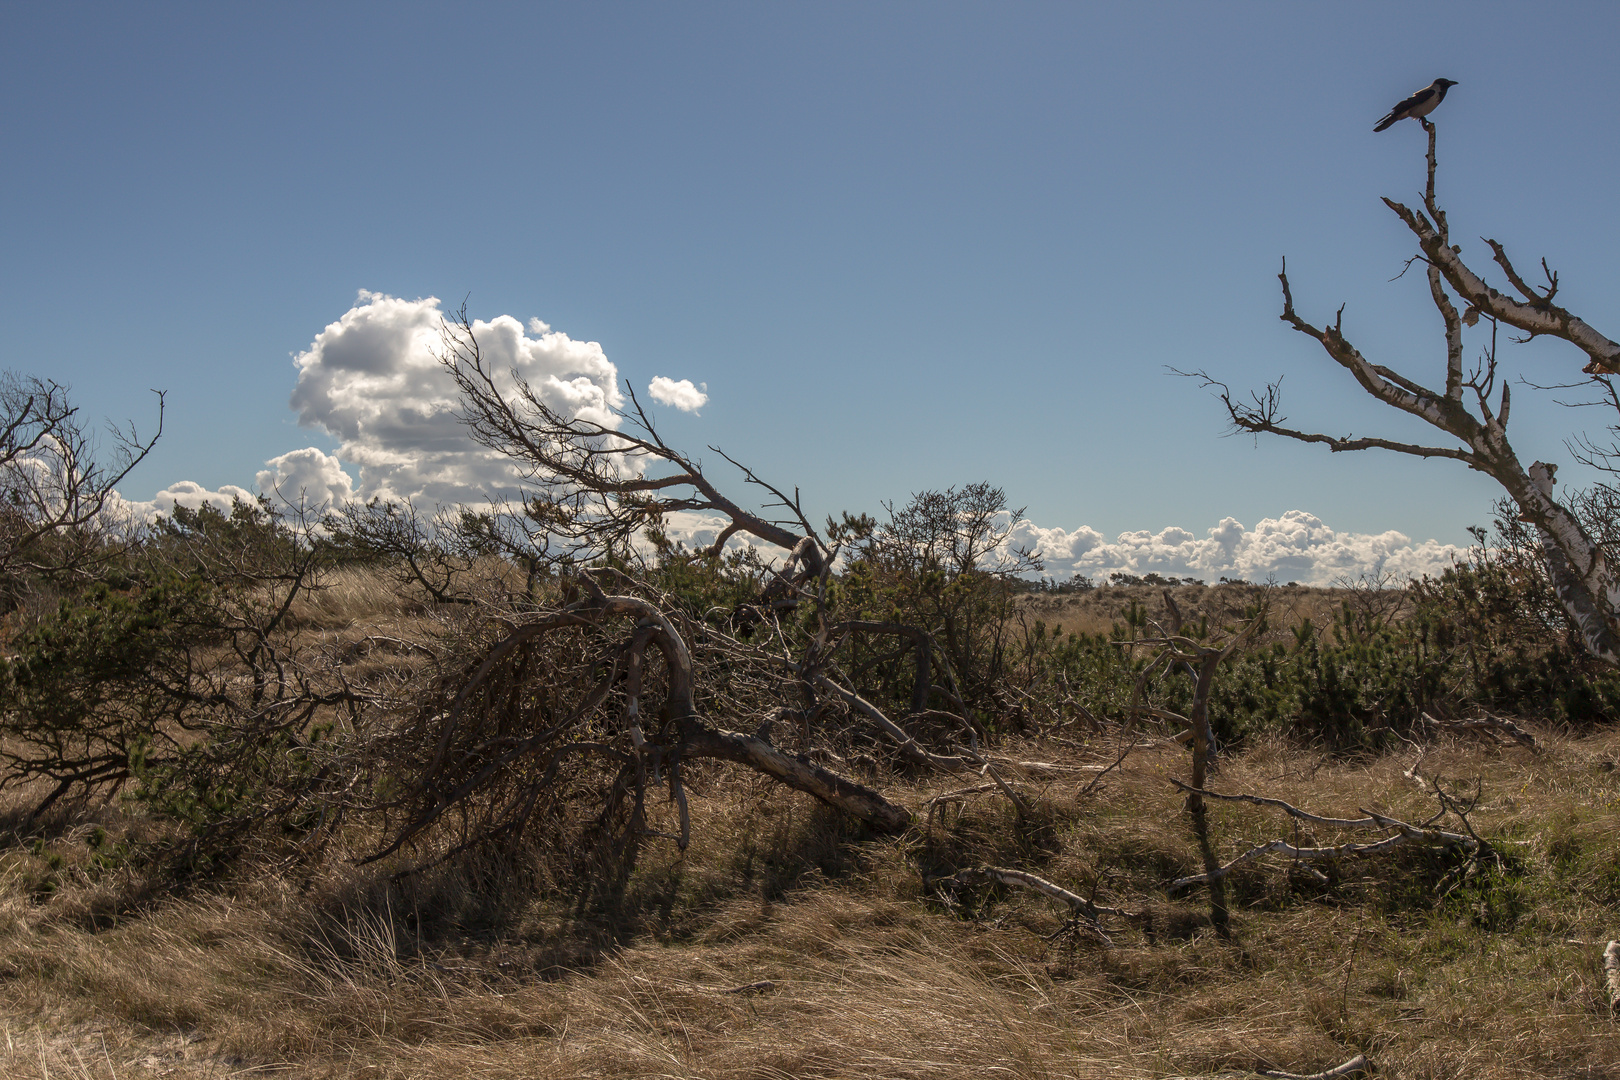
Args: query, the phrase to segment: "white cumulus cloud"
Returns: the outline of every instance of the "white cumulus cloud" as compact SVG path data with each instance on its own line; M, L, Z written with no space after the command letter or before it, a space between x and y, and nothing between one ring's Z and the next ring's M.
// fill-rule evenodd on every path
M1403 578L1437 574L1465 555L1467 549L1429 539L1418 543L1401 532L1365 533L1339 532L1308 512L1293 509L1276 518L1264 518L1251 529L1229 516L1200 536L1182 527L1122 532L1112 542L1088 525L1070 531L1020 521L1011 539L1041 553L1049 576L1063 578L1076 573L1102 581L1115 571L1140 576L1153 572L1163 576L1192 577L1213 582L1224 576L1262 582L1272 579L1318 585L1366 574L1393 573Z
M1223 577L1253 581L1329 585L1338 580L1389 573L1403 579L1438 574L1469 553L1466 548L1431 540L1416 542L1401 532L1361 533L1336 531L1312 514L1297 510L1262 520L1251 529L1229 516L1199 535L1183 527L1122 532L1111 541L1093 527L1083 525L1072 530L1044 527L1031 521L1018 522L1008 540L1040 552L1047 576L1062 580L1077 573L1104 584L1112 573L1190 577L1214 583ZM728 521L713 513L679 512L666 517L667 535L694 548L711 546ZM767 558L780 558L784 553L738 533L729 539L728 549L747 544L758 546Z
M256 485L261 492L293 505L303 504L313 507L340 505L355 498L352 478L345 472L339 459L316 448L310 447L280 455L266 462L267 468L256 475Z
M256 493L234 485L223 485L219 490L210 490L193 481L178 481L157 492L151 500L127 500L114 491L105 511L111 520L127 522L150 522L158 516L172 516L177 506L194 511L208 504L227 514L236 500L251 504L256 501Z
M459 399L454 382L439 362L443 316L437 298L408 300L362 290L354 306L315 337L309 348L295 357L299 377L290 402L304 425L322 429L340 441L336 457L359 468L358 498L411 499L425 504L476 501L484 492L512 491L518 476L509 461L472 443L458 417ZM525 325L509 315L471 325L488 369L505 390L513 373L527 381L544 402L562 412L614 427L620 401L617 370L598 343L576 341L536 319Z
M684 379L677 382L665 376L655 376L649 385L649 391L654 401L687 412L695 412L708 402L707 385L695 386L690 380Z

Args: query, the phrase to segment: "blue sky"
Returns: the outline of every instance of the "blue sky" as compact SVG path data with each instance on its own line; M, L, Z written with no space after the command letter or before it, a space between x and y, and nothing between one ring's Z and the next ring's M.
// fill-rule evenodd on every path
M1276 272L1286 254L1300 311L1320 322L1343 302L1346 330L1371 358L1437 382L1444 352L1421 276L1390 282L1413 247L1378 195L1412 199L1421 185L1422 132L1411 121L1374 136L1371 125L1395 100L1441 74L1460 82L1440 110L1443 197L1457 237L1494 236L1528 266L1544 255L1561 273L1565 301L1611 337L1620 332L1617 204L1620 6L1484 4L465 4L93 5L0 3L0 299L8 325L0 366L69 383L87 416L151 421L150 387L170 392L165 439L123 491L137 501L180 482L251 487L268 460L304 447L339 451L339 433L298 424L295 358L356 305L359 290L547 324L576 342L593 342L640 393L656 375L708 386L701 411L658 410L665 435L694 451L713 443L782 485L798 485L814 511L870 510L924 488L991 479L1044 528L1116 533L1182 527L1199 538L1229 516L1248 526L1303 510L1338 532L1463 543L1496 494L1488 481L1452 464L1225 437L1220 405L1166 367L1205 368L1241 388L1282 376L1291 420L1337 433L1420 434L1374 406L1311 343L1280 324ZM1523 387L1515 402L1515 440L1524 457L1568 462L1563 440L1582 417ZM1535 344L1507 357L1511 371L1545 383L1577 375L1574 352Z

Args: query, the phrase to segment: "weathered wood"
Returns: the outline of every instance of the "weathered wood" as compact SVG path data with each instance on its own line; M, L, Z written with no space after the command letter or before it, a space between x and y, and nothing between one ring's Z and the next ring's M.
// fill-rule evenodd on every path
M760 739L746 735L703 727L692 729L683 739L682 752L687 757L710 757L741 764L766 774L789 786L810 794L829 805L853 815L886 832L902 832L912 821L910 811L885 799L875 791L831 772L804 759L786 754Z
M1219 882L1237 867L1268 853L1284 854L1297 861L1313 861L1382 853L1407 843L1415 843L1478 850L1479 842L1468 836L1446 830L1418 826L1363 809L1364 819L1337 819L1319 818L1298 810L1281 801L1254 796L1219 796L1209 792L1201 792L1205 796L1277 806L1301 819L1348 828L1389 828L1397 830L1393 835L1368 843L1349 843L1327 846L1300 846L1278 839L1256 845L1223 865L1207 868L1205 873L1176 879L1170 886L1171 891L1192 885Z
M1511 720L1484 714L1478 717L1453 721L1440 720L1425 712L1420 714L1423 721L1438 731L1452 733L1466 733L1483 734L1498 741L1505 736L1535 752L1540 753L1540 746L1534 735Z
M1309 1074L1299 1074L1273 1070L1255 1070L1256 1074L1276 1080L1332 1080L1370 1071L1371 1063L1363 1053L1331 1069L1321 1072Z
M1606 984L1610 1002L1611 1011L1620 1009L1620 941L1611 940L1607 944L1603 956Z
M914 763L932 765L950 773L982 768L986 760L979 756L954 756L933 754L925 749L912 737L886 716L882 710L854 691L840 685L823 674L818 673L813 676L813 684L832 693L852 708L875 722L882 731L897 743L902 754Z
M1196 792L1201 796L1221 801L1246 802L1254 805L1275 807L1298 819L1327 826L1345 828L1364 828L1377 826L1377 821L1369 815L1359 818L1330 818L1311 814L1282 800L1249 794L1226 794L1203 789ZM1174 778L1170 778L1172 784L1184 791L1193 792L1193 788Z

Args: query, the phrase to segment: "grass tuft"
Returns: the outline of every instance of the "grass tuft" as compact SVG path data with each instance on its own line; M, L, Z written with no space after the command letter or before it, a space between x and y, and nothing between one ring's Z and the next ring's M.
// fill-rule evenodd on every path
M1216 934L1199 891L1168 895L1168 881L1202 868L1180 798L1167 779L1185 773L1185 750L1144 745L1088 795L1083 780L1028 785L1032 812L1022 820L1000 796L978 797L896 842L874 840L810 800L716 767L692 770L694 846L650 842L612 903L567 889L511 859L455 864L403 881L338 860L299 881L256 867L192 895L162 899L143 887L138 868L94 861L140 824L115 806L0 848L0 1074L22 1078L278 1075L317 1077L1197 1077L1265 1068L1315 1072L1364 1051L1387 1077L1620 1077L1620 1035L1602 992L1601 947L1620 932L1620 780L1616 732L1575 738L1549 733L1543 754L1447 742L1424 754L1420 775L1480 791L1469 822L1500 854L1473 862L1413 850L1331 866L1326 884L1275 858L1256 860L1231 880L1232 934ZM1271 737L1222 762L1212 789L1263 792L1321 813L1347 814L1362 806L1422 821L1435 798L1407 776L1416 753L1344 762ZM1104 918L1114 946L1064 928L1066 914L1040 895L1001 888L950 894L935 879L985 863L1022 868L1143 918ZM1225 803L1209 813L1221 857L1292 831L1272 809ZM1113 760L1114 746L1025 746L1021 756L1078 764ZM895 778L888 786L914 807L960 782Z

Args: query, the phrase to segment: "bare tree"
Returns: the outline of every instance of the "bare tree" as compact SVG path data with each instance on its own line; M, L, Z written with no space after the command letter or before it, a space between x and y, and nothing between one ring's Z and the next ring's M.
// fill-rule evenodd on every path
M599 804L596 833L609 850L626 853L650 834L648 794L662 784L679 813L674 837L684 849L690 833L684 770L697 759L716 758L746 765L886 830L903 829L911 815L873 790L772 745L768 730L785 697L805 697L804 719L821 711L823 694L858 696L828 675L837 643L860 628L834 625L826 618L829 577L839 544L824 542L792 498L731 459L746 483L763 489L779 516L745 508L722 492L698 461L666 444L632 392L629 409L608 421L560 414L520 376L490 370L464 311L446 328L442 361L462 392L463 419L475 440L512 461L526 483L517 524L506 535L533 537L532 555L564 570L561 603L491 610L495 623L448 653L436 684L379 745L379 760L413 778L392 805L398 816L387 854L436 824L459 822L461 839L450 850L517 834L533 820L585 799ZM693 617L651 583L624 573L613 565L681 510L717 514L727 522L711 545L690 557L717 561L731 537L746 534L781 553L748 617L770 629L763 640L744 641ZM704 714L723 704L728 715L758 714L760 729L754 735L723 730ZM809 602L818 629L809 642L781 622L784 610ZM658 552L676 558L671 544Z
M1533 287L1520 274L1498 241L1485 240L1516 295L1496 290L1466 264L1435 194L1436 128L1428 119L1419 119L1428 135L1427 177L1422 206L1416 210L1386 197L1384 201L1413 233L1420 252L1410 261L1424 264L1431 298L1443 321L1446 359L1444 389L1439 392L1364 356L1345 336L1342 306L1331 324L1316 326L1297 313L1285 268L1280 275L1284 302L1281 320L1313 339L1372 396L1452 437L1461 445L1430 445L1373 437L1332 436L1288 427L1275 382L1246 401L1235 399L1227 387L1200 371L1197 375L1218 389L1234 426L1241 431L1271 433L1341 451L1383 449L1416 457L1454 459L1495 479L1540 538L1541 552L1557 595L1588 653L1611 664L1620 664L1620 642L1615 621L1620 609L1620 587L1607 555L1566 499L1553 495L1555 466L1538 460L1525 468L1507 436L1512 394L1504 379L1498 391L1497 332L1501 323L1524 332L1523 342L1542 335L1568 341L1588 358L1583 370L1596 379L1620 372L1620 346L1553 301L1559 288L1558 275L1541 262L1546 285ZM1485 321L1490 337L1479 364L1464 368L1464 330Z
M23 578L76 578L108 557L116 528L105 515L114 498L114 489L150 452L162 431L163 394L158 394L158 430L143 440L133 425L110 429L114 450L104 461L98 457L96 441L70 401L67 388L53 381L7 373L0 375L0 586L6 593L5 603L14 603Z

